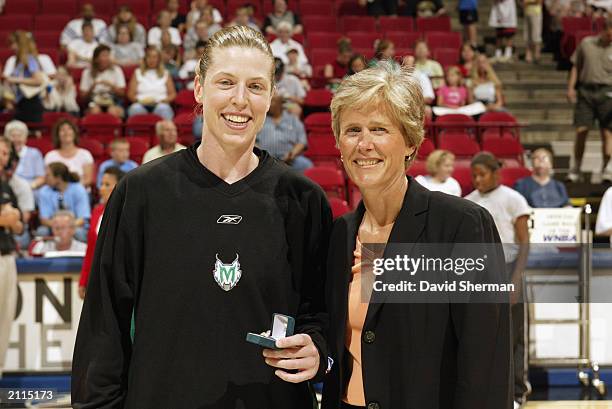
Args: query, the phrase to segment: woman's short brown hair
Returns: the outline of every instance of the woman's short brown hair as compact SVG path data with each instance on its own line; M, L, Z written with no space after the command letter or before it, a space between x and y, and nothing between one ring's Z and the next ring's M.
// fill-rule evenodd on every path
M59 134L60 129L63 125L68 124L72 129L74 133L74 144L78 146L79 140L79 130L76 124L71 120L66 118L62 118L57 121L54 125L52 131L52 141L54 148L59 149L61 144Z

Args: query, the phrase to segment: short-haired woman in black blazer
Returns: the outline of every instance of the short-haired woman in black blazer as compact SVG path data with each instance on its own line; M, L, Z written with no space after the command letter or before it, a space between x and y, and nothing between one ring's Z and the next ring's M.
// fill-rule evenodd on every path
M508 409L512 407L510 314L508 303L365 303L361 301L361 263L362 243L499 243L500 239L490 214L481 207L462 199L426 189L404 174L423 139L424 102L418 83L410 71L387 62L382 62L376 67L367 69L344 80L332 101L332 126L348 176L360 190L363 199L356 211L337 220L330 241L328 261L328 307L330 315L330 354L335 361L326 379L323 394L323 409L353 408L384 409Z

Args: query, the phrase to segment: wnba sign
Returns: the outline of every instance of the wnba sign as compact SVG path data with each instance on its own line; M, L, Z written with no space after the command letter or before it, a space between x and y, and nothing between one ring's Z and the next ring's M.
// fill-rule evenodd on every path
M560 244L581 243L581 208L538 208L532 210L532 214L530 220L530 243L541 243Z
M17 307L16 314L11 330L9 348L7 353L5 371L59 371L70 370L72 354L82 303L77 293L78 289L78 274L19 274Z

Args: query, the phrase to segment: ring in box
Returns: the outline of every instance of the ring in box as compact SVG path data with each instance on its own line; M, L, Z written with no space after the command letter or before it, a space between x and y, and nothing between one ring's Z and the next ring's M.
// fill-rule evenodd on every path
M265 336L253 333L248 333L246 339L249 342L261 346L265 348L279 350L276 346L276 340L293 335L295 323L295 318L281 314L273 314L271 336Z

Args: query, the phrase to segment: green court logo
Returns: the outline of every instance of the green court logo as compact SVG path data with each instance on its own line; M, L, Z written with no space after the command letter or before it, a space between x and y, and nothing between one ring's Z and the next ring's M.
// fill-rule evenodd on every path
M216 258L215 267L213 274L215 280L220 287L225 291L229 291L234 288L240 279L242 274L240 267L239 259L239 255L237 253L235 260L230 264L225 264L218 258L218 254L216 254Z

